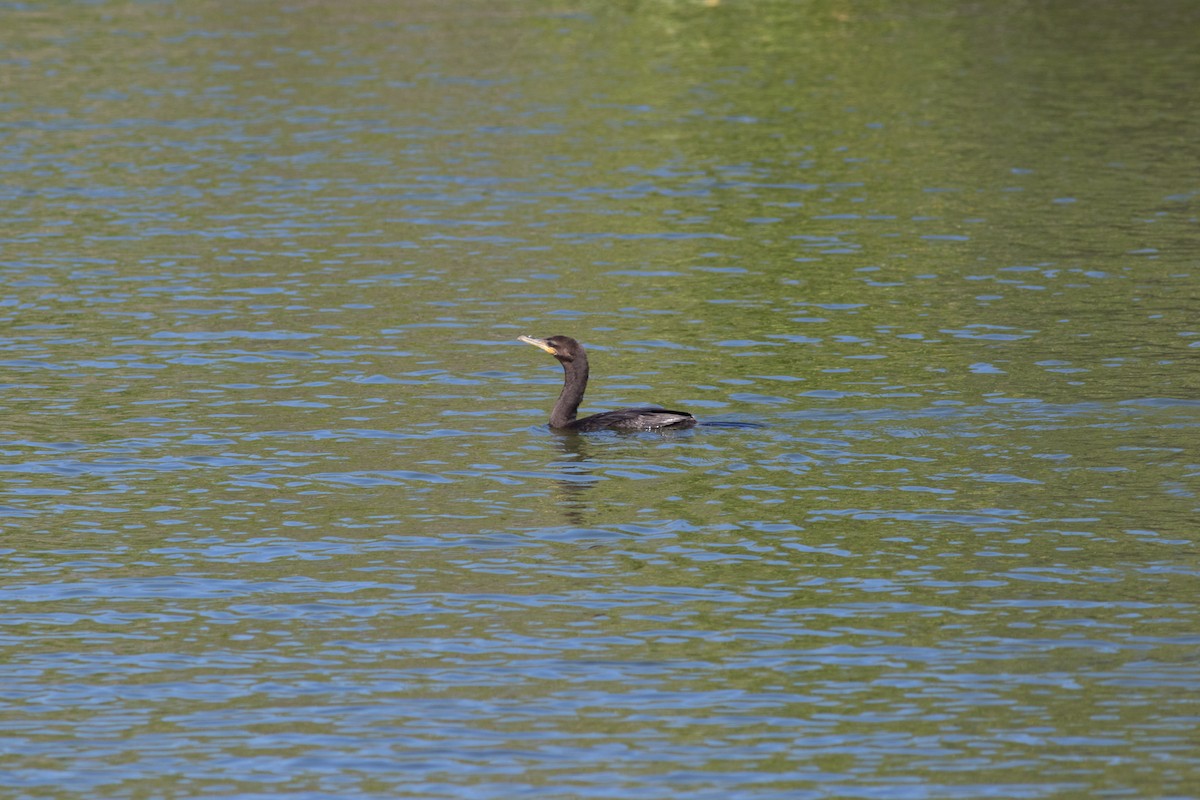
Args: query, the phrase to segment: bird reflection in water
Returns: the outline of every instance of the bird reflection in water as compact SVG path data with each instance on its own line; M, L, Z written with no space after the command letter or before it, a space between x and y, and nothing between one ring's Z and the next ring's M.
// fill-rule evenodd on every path
M594 504L588 502L588 494L598 483L600 479L594 473L594 467L586 438L577 436L555 437L558 445L563 452L563 459L555 465L561 476L555 480L555 504L561 511L567 522L573 526L586 527L588 515L595 510Z

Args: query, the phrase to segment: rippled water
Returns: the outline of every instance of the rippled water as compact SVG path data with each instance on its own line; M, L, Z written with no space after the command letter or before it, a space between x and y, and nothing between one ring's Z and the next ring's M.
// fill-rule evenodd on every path
M14 4L1 12L0 155L0 527L0 769L11 797L743 798L1192 797L1200 783L1200 612L1196 600L1200 399L1195 84L1200 72L1192 4L1023 6L763 4L354 3L328 5L185 3ZM675 434L556 436L544 426L562 377L556 363L515 336L569 333L588 344L594 374L584 411L655 402L696 412L708 425Z

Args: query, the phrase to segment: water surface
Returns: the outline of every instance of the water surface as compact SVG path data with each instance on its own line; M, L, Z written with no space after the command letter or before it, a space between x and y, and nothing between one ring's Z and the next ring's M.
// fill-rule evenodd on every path
M1189 3L1061 5L700 3L376 3L331 6L201 3L20 3L2 11L0 110L0 526L1 767L13 797L745 798L1188 797L1200 782L1196 495L1200 391L1196 222L1198 15ZM561 379L556 363L515 336L569 334L588 344L594 373L585 411L656 402L720 423L674 434L557 436L544 427Z

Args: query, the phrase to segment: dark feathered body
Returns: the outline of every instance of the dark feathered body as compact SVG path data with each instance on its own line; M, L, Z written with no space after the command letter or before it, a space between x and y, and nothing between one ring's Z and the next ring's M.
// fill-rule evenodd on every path
M624 430L635 431L656 430L668 428L675 429L690 428L698 423L690 413L656 408L628 408L607 412L603 412L570 422L564 429L582 432L588 432L606 430Z
M534 345L552 354L562 364L564 372L564 385L551 414L550 427L556 430L579 432L590 432L608 430L637 431L690 428L698 423L690 413L656 408L630 408L601 413L579 419L576 415L588 383L589 370L586 352L577 341L569 337L558 335L543 340L525 336L519 337L521 341Z

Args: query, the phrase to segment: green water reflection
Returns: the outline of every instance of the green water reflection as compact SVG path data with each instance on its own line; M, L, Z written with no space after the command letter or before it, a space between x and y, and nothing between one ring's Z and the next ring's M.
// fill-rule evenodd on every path
M0 655L10 672L0 696L1 761L15 797L236 795L403 797L919 797L1184 796L1196 783L1195 432L1198 424L1196 186L1200 14L1189 3L694 2L354 3L33 3L0 11L0 221L0 453ZM571 334L588 344L595 371L585 410L660 401L712 421L761 423L660 436L561 438L543 429L561 374L515 336Z

